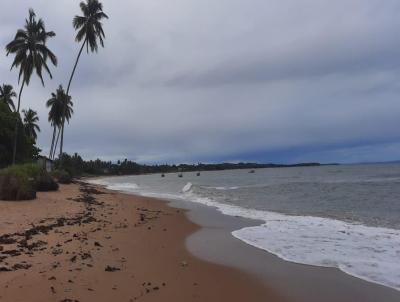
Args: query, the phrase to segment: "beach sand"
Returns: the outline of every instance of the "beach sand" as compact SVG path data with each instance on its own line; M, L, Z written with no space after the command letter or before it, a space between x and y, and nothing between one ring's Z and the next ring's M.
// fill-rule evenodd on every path
M235 301L284 301L277 294L263 283L251 276L238 270L200 260L189 253L185 247L186 238L200 228L185 217L185 211L169 207L165 202L148 198L122 194L80 183L68 185L61 185L59 192L38 193L37 200L24 202L0 202L0 301L41 301L81 301Z

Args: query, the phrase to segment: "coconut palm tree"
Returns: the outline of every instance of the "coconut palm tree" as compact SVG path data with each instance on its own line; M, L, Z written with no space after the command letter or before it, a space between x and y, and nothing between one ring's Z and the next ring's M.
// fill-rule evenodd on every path
M80 6L83 16L75 16L73 20L73 28L78 31L75 40L78 42L83 42L77 57L68 83L66 94L69 95L71 83L76 70L77 65L85 45L88 52L97 52L99 42L102 47L104 47L104 41L105 35L102 26L102 19L108 19L108 16L103 11L103 4L97 0L86 0L86 2L81 2ZM62 127L60 149L60 156L62 155L63 151L64 125L65 121L65 114L62 123Z
M10 111L15 111L15 106L13 100L13 98L17 97L17 95L13 89L13 85L3 84L4 85L0 86L0 102L3 102L9 107Z
M37 123L39 122L39 118L36 111L35 111L31 109L27 109L29 110L22 110L24 117L23 121L24 125L25 134L36 142L37 138L37 132L40 132L40 128Z
M48 116L48 120L53 128L53 132L51 146L49 156L50 160L53 156L53 153L56 135L57 129L61 129L60 128L62 121L62 105L60 101L61 99L59 96L58 89L57 92L51 94L51 98L46 102L46 107L50 108Z
M46 106L50 108L49 115L48 119L53 127L53 131L52 142L50 150L50 158L54 157L57 146L63 119L63 114L64 108L66 108L65 113L65 119L68 123L73 113L73 102L71 101L71 97L66 94L61 84L56 92L51 94L51 98L47 101ZM56 138L56 134L58 128L57 140Z
M30 9L28 18L25 22L24 28L18 30L14 38L6 47L7 55L11 53L15 55L11 68L19 68L19 75L18 80L21 85L18 97L18 103L16 112L19 114L22 92L25 85L29 85L32 74L35 70L44 87L44 82L42 73L43 69L52 77L49 67L47 64L47 59L50 59L51 63L55 66L57 65L57 57L47 48L46 43L48 38L56 36L53 31L47 32L43 21L40 17L37 21L34 11ZM18 119L16 120L13 154L13 164L15 164L17 146L18 124Z

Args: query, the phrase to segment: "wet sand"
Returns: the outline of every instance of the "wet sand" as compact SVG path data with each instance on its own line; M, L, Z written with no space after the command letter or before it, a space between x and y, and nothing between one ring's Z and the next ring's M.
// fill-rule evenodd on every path
M232 231L246 227L259 225L264 222L243 218L224 215L214 208L194 203L173 201L172 206L186 209L188 218L196 224L201 225L201 229L187 237L187 247L192 254L204 260L236 268L255 276L287 300L291 302L337 302L353 302L357 301L368 302L396 302L400 301L400 291L354 277L343 272L338 269L298 264L291 262L285 261L270 253L247 244L231 235Z
M193 256L185 246L185 241L188 236L199 230L199 226L187 219L184 211L170 207L162 201L112 192L84 184L61 185L60 192L38 193L38 199L26 202L12 202L0 201L0 301L61 301L66 302L81 301L285 301L280 295L254 276L233 268L211 263ZM212 241L207 243L213 245Z

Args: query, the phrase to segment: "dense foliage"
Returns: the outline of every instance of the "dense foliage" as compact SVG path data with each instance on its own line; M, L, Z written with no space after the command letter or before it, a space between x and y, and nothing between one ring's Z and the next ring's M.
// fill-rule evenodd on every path
M15 124L17 116L20 116L16 113L11 111L5 103L0 102L0 168L11 164L12 160L12 153L14 140L15 128ZM35 141L31 138L23 131L18 132L17 142L19 147L17 150L17 162L27 162L31 161L37 157L40 151L35 145ZM20 129L24 127L22 123L21 118L18 118L18 121Z

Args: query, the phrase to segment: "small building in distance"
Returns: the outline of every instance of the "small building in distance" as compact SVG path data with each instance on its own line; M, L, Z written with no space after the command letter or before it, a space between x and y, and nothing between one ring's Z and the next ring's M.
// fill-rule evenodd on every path
M50 159L45 156L39 156L37 160L37 164L48 172L51 172L53 169L54 164L53 160Z

